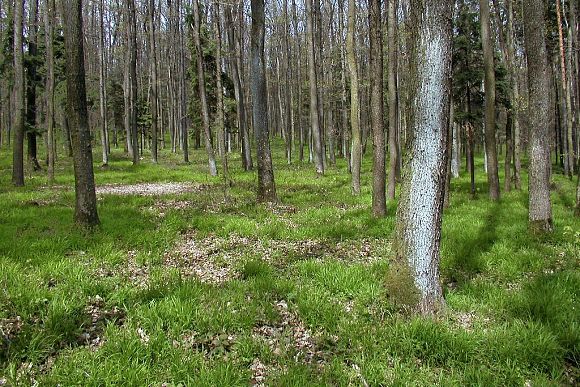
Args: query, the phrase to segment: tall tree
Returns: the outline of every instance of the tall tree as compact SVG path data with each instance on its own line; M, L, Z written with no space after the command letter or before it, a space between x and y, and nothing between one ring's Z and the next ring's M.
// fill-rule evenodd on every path
M105 9L104 4L104 0L100 0L99 5L99 22L100 26L99 30L100 34L99 61L99 84L100 114L102 157L102 162L104 166L108 165L108 155L109 153L107 111L106 88L106 53L105 34L104 13Z
M157 59L156 50L155 9L156 7L155 0L149 0L148 14L149 34L149 44L151 80L150 108L152 117L151 126L151 155L153 163L157 163L158 159L158 140L157 136L158 132L158 90Z
M54 40L53 26L55 22L55 0L46 0L46 8L44 16L45 28L46 62L46 112L47 132L48 154L48 178L49 184L53 184L54 180L55 152L56 154L54 134L55 98L54 88L55 84L54 71L54 57L53 38Z
M324 159L322 139L322 129L320 123L320 113L319 108L317 74L315 48L314 15L313 13L312 0L306 0L307 38L308 63L310 91L310 109L311 127L313 144L315 169L318 175L324 175Z
M387 8L388 18L387 35L388 33L388 98L389 120L388 125L389 169L387 192L387 196L389 200L395 200L395 190L397 174L400 170L399 166L398 137L399 126L397 84L397 69L398 65L397 56L397 48L398 44L397 31L396 0L387 0L388 4Z
M202 118L205 138L205 146L208 157L209 169L211 176L217 176L217 169L214 152L211 141L210 122L209 112L205 82L204 58L200 35L201 27L201 20L198 0L193 0L193 11L194 21L193 32L196 55L197 68L198 84Z
M64 35L65 39L67 88L67 115L70 122L73 153L73 159L75 179L75 190L76 202L74 219L79 225L88 228L98 225L99 221L97 211L90 130L89 129L85 80L83 22L82 13L82 0L70 0L63 3Z
M508 45L508 53L507 57L511 75L511 105L513 125L514 167L514 185L517 190L521 189L521 133L519 112L520 106L520 99L518 71L519 67L516 60L515 39L514 19L513 0L506 0L507 5L508 23L507 39Z
M373 173L373 186L372 207L374 216L381 217L386 215L386 157L384 123L383 90L383 52L381 0L370 0L369 5L370 45L370 58L371 62L370 66L371 86L371 122L373 133L374 146Z
M545 91L549 90L549 71L544 33L544 0L524 0L524 29L525 45L528 69L529 106L530 134L529 152L530 156L529 173L529 220L531 230L535 232L549 232L553 229L550 193L550 174L551 170L550 153L549 123L550 117L550 95Z
M216 128L218 141L219 153L221 157L223 176L227 185L229 182L229 174L228 161L225 137L224 101L223 85L222 78L222 47L220 6L218 1L214 1L214 22L216 45L215 43L216 66L216 93L217 97L216 116Z
M251 41L250 66L251 80L251 93L253 105L253 122L257 148L258 180L257 200L260 202L276 202L277 198L274 177L270 146L268 120L268 104L266 84L266 66L264 56L265 22L264 5L264 0L251 0L251 14L252 20L250 37Z
M13 88L14 118L13 164L12 181L15 186L24 186L24 153L25 117L24 84L23 51L23 16L24 2L15 1L14 10L14 84Z
M139 164L139 148L137 124L137 50L136 14L135 5L135 0L127 0L127 41L128 59L127 63L128 81L127 85L129 108L126 113L128 116L128 125L131 145L132 153L132 160L133 164Z
M349 0L347 28L347 59L350 72L351 108L352 153L351 156L352 160L351 164L352 172L352 189L354 194L360 194L360 176L362 156L362 137L360 125L359 87L358 70L355 49L356 4L356 0Z
M411 82L410 129L413 135L406 143L408 148L406 154L400 203L398 208L396 231L397 235L396 254L398 262L406 267L418 292L417 309L420 313L428 315L434 313L442 307L443 303L442 289L439 280L439 269L442 211L447 162L446 143L448 139L448 125L449 117L452 35L451 25L452 5L451 0L411 0L411 35L414 40L411 45L411 61L410 72Z
M496 122L495 118L496 114L495 107L496 96L495 89L495 76L493 43L490 32L490 17L489 0L480 0L481 36L482 41L485 77L484 81L485 95L485 149L487 157L487 173L490 198L495 201L499 200L500 196L496 139Z

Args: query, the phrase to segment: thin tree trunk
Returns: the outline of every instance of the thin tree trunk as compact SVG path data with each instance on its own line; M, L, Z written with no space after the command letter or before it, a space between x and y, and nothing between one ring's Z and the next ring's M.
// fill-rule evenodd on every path
M99 92L100 106L99 104L100 112L101 135L102 159L103 166L108 165L108 137L107 116L106 105L107 107L106 94L106 69L105 52L106 48L105 43L104 18L104 0L100 0L99 4L100 22L99 21L100 26L99 33L100 31L99 64Z
M490 21L489 0L480 0L481 31L483 51L485 80L484 84L485 92L485 152L487 157L488 179L490 200L498 201L500 196L499 185L498 166L496 140L495 105L496 98L495 93L495 79L494 60L493 45L490 34Z
M560 0L556 0L556 9L558 26L560 59L563 96L565 99L566 121L566 137L567 143L566 156L568 163L568 168L567 170L569 178L572 178L574 174L574 164L575 162L574 157L573 134L573 121L570 89L567 83L566 66L566 62L563 38L562 21L560 6Z
M548 91L549 87L549 72L544 33L544 5L542 0L524 0L525 9L524 16L524 29L525 45L528 67L529 109L528 115L530 120L530 139L529 150L530 154L529 175L529 220L531 230L535 232L549 232L553 230L550 191L550 180L551 166L550 162L549 119L550 104Z
M14 118L13 164L12 181L15 186L24 186L24 146L25 124L24 78L22 41L23 39L23 14L24 2L20 2L16 1L14 9L14 84L13 88Z
M376 217L382 217L386 215L386 158L384 126L383 87L383 52L381 0L370 0L369 5L370 41L370 49L371 103L371 123L373 134L373 142L374 146L373 151L373 186L372 205L373 215Z
M55 82L54 77L54 56L53 41L54 35L52 27L55 21L55 0L47 0L44 18L45 27L46 61L46 97L47 113L46 111L48 154L48 182L52 185L54 181L55 154L54 123L55 98L54 89Z
M519 114L520 102L518 68L515 51L514 11L513 10L513 0L506 0L508 13L508 63L511 74L512 101L513 133L513 146L514 168L514 185L517 190L521 190L521 134Z
M155 21L155 6L156 8L155 0L150 0L148 10L149 12L148 16L149 28L150 58L151 84L150 107L152 116L151 129L151 155L153 164L158 162L158 107L158 90L157 67Z
M214 152L211 142L210 121L205 84L205 74L203 63L203 54L200 35L201 21L198 0L193 1L194 24L193 28L194 42L196 50L198 83L202 117L205 137L205 146L208 158L209 169L211 176L217 176L217 169Z
M352 147L352 189L354 194L360 194L360 176L362 156L362 142L360 124L359 89L357 61L356 62L355 47L356 4L356 0L349 0L347 30L347 60L350 71L351 97L351 113Z
M91 137L88 122L88 114L86 102L86 95L84 61L84 48L82 10L82 0L71 0L63 2L64 12L65 39L67 86L67 116L69 117L72 129L71 134L72 139L76 202L74 219L76 223L86 228L90 228L99 224L99 218L97 212L91 141Z
M307 31L308 61L310 92L310 109L311 125L310 125L312 137L313 157L316 171L319 176L324 174L324 169L323 150L319 108L317 74L314 42L315 38L314 25L314 17L312 4L312 0L306 0Z
M268 105L266 83L266 68L264 56L265 23L264 6L264 0L251 0L251 12L252 20L250 37L251 41L250 66L251 78L251 93L253 105L253 123L257 148L258 178L258 183L257 198L258 202L277 202L277 198L274 177L270 146L268 122Z
M224 99L222 81L222 43L220 22L220 10L219 1L214 1L215 12L214 17L214 21L216 45L216 92L217 96L216 117L216 127L218 140L219 152L221 159L224 180L227 186L229 183L229 173L227 152L225 140Z
M397 52L397 47L398 43L397 34L396 0L388 0L388 97L389 119L389 132L388 136L389 148L389 169L387 193L387 198L394 201L395 195L398 166L399 166L398 137L399 126L398 123L398 113L397 70L398 65Z
M412 24L412 36L415 40L411 50L411 61L410 72L412 89L411 90L410 123L413 135L408 142L408 150L404 168L404 176L400 202L397 214L397 243L395 248L397 258L406 270L418 293L414 303L421 314L430 315L441 309L444 303L439 276L440 249L443 199L447 165L447 149L449 116L452 39L451 19L452 5L451 0L411 0Z

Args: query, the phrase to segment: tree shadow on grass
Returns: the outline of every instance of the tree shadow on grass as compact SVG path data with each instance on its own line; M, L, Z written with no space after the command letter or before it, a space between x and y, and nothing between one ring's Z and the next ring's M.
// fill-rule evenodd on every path
M455 233L447 236L447 242L451 246L447 250L451 253L447 263L443 267L443 273L448 282L462 284L472 279L485 268L485 262L482 257L486 252L490 251L497 239L497 230L500 212L500 204L494 203L490 203L489 208L484 218L484 222L477 231L467 230L458 234Z

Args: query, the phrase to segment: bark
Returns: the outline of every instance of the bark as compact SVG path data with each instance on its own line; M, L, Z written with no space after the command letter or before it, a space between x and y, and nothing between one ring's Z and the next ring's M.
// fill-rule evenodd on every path
M16 1L14 9L14 84L13 89L14 117L13 131L14 129L13 154L13 162L12 181L15 186L24 186L24 145L25 123L24 79L23 56L22 46L23 34L23 14L24 2L20 2Z
M483 50L485 81L484 80L485 96L485 150L487 158L487 165L488 169L487 173L490 199L494 201L498 201L500 196L499 185L498 166L496 140L495 103L496 99L495 90L495 79L493 43L490 34L490 13L488 0L480 0L481 33Z
M452 31L451 26L452 4L450 0L411 0L412 21L411 26L413 30L410 36L415 40L411 46L410 87L411 96L410 127L412 135L407 144L400 203L397 214L397 239L396 250L397 260L408 267L418 294L416 308L421 314L430 315L441 309L444 303L439 277L439 269L442 211L446 172L446 146L448 135L452 41Z
M360 194L360 176L362 156L362 139L360 123L359 88L358 71L355 50L355 42L356 0L349 0L347 28L347 59L350 73L351 107L352 154L351 155L352 160L351 164L352 168L352 189L354 194Z
M55 84L54 71L54 56L53 41L54 35L52 27L55 21L55 0L47 0L44 18L45 27L46 61L46 103L47 109L46 113L48 153L48 181L50 185L54 183L55 152L54 123L55 98L54 89Z
M313 156L316 171L319 176L324 174L324 167L322 137L320 118L317 84L317 76L315 48L314 17L313 13L312 0L306 0L307 28L308 65L309 71L310 99L310 106L311 128L313 147Z
M371 103L371 123L373 134L373 140L374 146L373 151L373 184L372 209L374 217L382 217L386 215L386 159L384 124L383 89L383 52L381 0L370 0L369 7L370 41Z
M219 152L221 159L224 180L228 186L229 182L229 173L227 152L225 138L224 100L222 81L222 44L220 20L220 9L219 2L215 0L214 5L215 9L214 20L216 43L216 92L217 96L216 117L216 126L218 142Z
M506 128L505 130L506 134L506 151L504 167L504 172L505 176L504 181L504 190L508 193L511 189L512 182L511 171L511 158L513 154L512 130L513 122L513 111L507 111Z
M99 224L99 219L97 211L90 130L88 124L88 114L87 110L84 62L84 47L82 9L82 0L72 0L63 3L64 13L65 39L67 86L67 115L70 121L75 181L75 192L76 202L74 219L76 223L85 228L90 228Z
M155 0L150 0L149 3L148 12L150 55L151 87L150 108L152 117L151 132L151 155L153 164L158 162L158 140L157 136L158 130L158 85L157 68L155 20L155 9L156 7Z
M250 38L251 38L250 70L251 76L251 93L253 104L253 122L257 148L258 180L257 198L258 202L277 202L277 198L273 170L269 136L268 117L268 104L266 84L266 66L264 56L265 23L264 6L264 0L251 0L251 11L252 21Z
M550 192L550 174L551 170L550 159L549 120L550 107L549 94L545 91L549 90L549 72L547 54L544 35L544 8L542 0L524 0L524 29L525 45L528 68L529 110L528 114L530 123L529 164L529 220L531 230L535 232L549 232L553 230Z
M389 171L387 193L387 197L390 201L395 199L395 193L397 177L399 169L398 134L399 127L398 122L398 110L397 71L398 64L397 51L398 40L397 35L396 0L388 0L388 97L389 119L389 132L388 136L389 146Z
M205 84L205 74L202 48L200 34L201 22L198 0L194 0L193 4L194 22L193 31L195 48L196 52L197 70L199 93L203 126L205 137L205 146L208 157L208 162L210 174L212 176L217 176L217 169L214 152L211 142L210 121Z

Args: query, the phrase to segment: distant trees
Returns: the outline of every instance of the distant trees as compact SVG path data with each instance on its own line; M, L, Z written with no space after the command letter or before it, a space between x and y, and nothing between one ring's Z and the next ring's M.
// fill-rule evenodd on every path
M99 224L96 200L91 139L88 121L87 101L85 83L83 22L82 13L82 0L72 0L63 3L63 12L66 54L67 94L67 107L66 112L70 123L73 153L73 159L75 179L75 211L74 220L81 226L90 228Z

